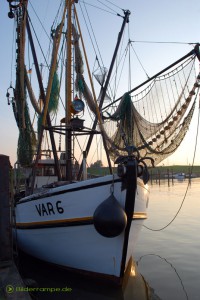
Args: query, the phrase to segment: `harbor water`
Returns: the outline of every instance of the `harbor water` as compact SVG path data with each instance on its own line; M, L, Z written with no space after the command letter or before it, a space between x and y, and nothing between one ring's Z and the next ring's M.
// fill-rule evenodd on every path
M200 178L193 179L188 188L188 180L180 181L174 179L174 184L169 186L167 181L161 181L160 185L154 183L151 187L150 200L148 206L148 218L145 222L140 235L138 241L135 251L135 262L147 285L150 289L150 293L146 299L165 300L182 300L186 299L195 300L200 300L200 240L199 236L200 226L200 202L199 198L200 190ZM32 293L33 299L72 299L76 300L89 299L103 300L111 299L140 300L145 299L138 293L135 294L135 290L141 288L141 284L136 285L133 277L130 276L125 286L121 288L110 286L95 280L68 273L64 270L55 269L42 262L20 254L18 258L19 268L25 278L31 278L37 282L34 286L44 288L37 292ZM175 217L174 221L167 227L165 226ZM46 291L46 287L54 289ZM60 292L63 287L66 289ZM55 291L56 287L59 292Z
M192 179L191 184L188 188L188 179L180 181L174 179L174 184L169 186L167 181L161 181L160 186L155 184L151 185L151 191L148 212L148 220L143 224L151 229L144 228L143 226L136 249L135 259L138 263L139 270L159 298L163 300L182 300L186 299L195 300L200 300L200 239L199 235L200 229L200 178L196 179ZM163 229L169 222L175 217L174 221L167 227ZM174 217L178 211L178 216ZM179 210L182 203L181 211ZM150 230L153 229L158 231Z

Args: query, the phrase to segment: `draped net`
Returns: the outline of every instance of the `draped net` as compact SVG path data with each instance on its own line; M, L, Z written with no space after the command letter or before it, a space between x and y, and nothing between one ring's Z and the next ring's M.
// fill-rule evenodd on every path
M195 107L195 94L199 88L200 74L196 75L195 64L196 58L196 54L192 54L183 60L171 68L150 80L144 85L132 93L125 93L120 102L107 105L107 110L103 110L103 127L100 123L100 129L103 133L109 154L113 161L120 155L127 155L126 146L134 146L138 148L142 157L147 156L153 158L156 165L173 153L181 143L187 131L193 115ZM73 28L73 34L76 41L75 46L75 53L77 90L82 94L91 111L96 115L96 104L83 76L83 63L79 47L78 37L75 28Z
M196 76L195 69L195 57L194 55L171 70L155 78L140 90L135 92L134 95L124 94L119 104L111 106L110 113L105 113L104 130L110 155L114 161L117 155L127 155L125 149L125 145L133 145L137 147L142 157L146 156L154 158L155 165L159 163L174 152L178 147L182 141L187 131L193 115L195 106L195 93L199 86L200 75Z

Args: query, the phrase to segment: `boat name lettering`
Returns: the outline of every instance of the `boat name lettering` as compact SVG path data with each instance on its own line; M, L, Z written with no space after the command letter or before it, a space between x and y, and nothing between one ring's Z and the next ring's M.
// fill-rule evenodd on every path
M40 204L36 205L35 206L37 211L40 216L55 214L57 213L62 214L64 211L63 207L60 206L61 202L62 201L57 201L55 205L54 205L50 202Z

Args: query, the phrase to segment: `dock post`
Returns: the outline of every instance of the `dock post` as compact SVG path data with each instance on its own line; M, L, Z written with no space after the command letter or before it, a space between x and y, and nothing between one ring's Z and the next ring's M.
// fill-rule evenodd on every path
M10 180L10 166L9 157L4 155L0 155L0 237L1 241L0 254L0 262L4 261L8 261L12 259L12 247L11 243L12 239L11 235L10 220L10 188L9 184Z
M0 155L0 299L14 300L18 299L25 300L31 300L30 294L26 291L20 292L17 291L17 288L21 288L25 287L23 280L22 280L14 262L13 257L12 229L12 212L11 205L13 200L11 178L11 167L9 157L5 155Z
M167 173L168 183L168 188L170 185L170 178L169 169L167 169Z

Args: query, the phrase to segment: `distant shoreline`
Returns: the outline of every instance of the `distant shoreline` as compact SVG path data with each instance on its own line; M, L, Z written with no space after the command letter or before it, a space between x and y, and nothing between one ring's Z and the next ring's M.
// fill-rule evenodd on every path
M154 168L149 168L149 172L151 177L155 177L158 176L162 177L166 177L166 175L173 176L174 174L183 173L185 174L185 177L200 177L200 166L192 166L194 167L187 165L173 165L171 166L158 166ZM108 175L109 173L109 168L107 167L89 167L88 169L88 173L92 176L97 176ZM116 167L112 169L114 169L114 172L116 172Z

